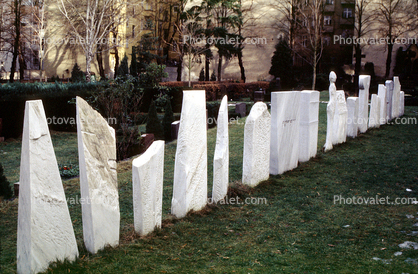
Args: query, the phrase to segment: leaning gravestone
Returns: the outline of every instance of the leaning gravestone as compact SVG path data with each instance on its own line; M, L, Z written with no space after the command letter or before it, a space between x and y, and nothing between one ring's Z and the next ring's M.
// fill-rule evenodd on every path
M347 122L348 112L345 98L345 94L343 90L340 90L336 91L336 109L334 118L333 135L333 145L340 144L346 142L347 130Z
M213 167L213 183L212 198L212 202L216 203L221 200L227 195L227 191L229 182L229 146L228 123L228 100L226 94L222 100L220 105L218 117L217 122L217 136L214 156Z
M372 94L370 111L369 120L369 128L373 128L375 127L379 128L380 126L380 101L378 95L374 94Z
M380 106L380 115L379 113L380 119L380 125L382 125L386 123L388 119L387 114L387 102L386 98L387 94L387 90L385 86L383 84L379 84L378 87L378 94Z
M324 151L328 151L332 149L333 147L333 135L334 119L337 101L336 100L336 86L335 84L337 76L336 76L335 72L331 71L329 77L330 82L329 91L329 100L327 106L327 124L326 141L324 145Z
M235 112L240 114L240 117L245 117L246 115L246 103L237 103L235 107Z
M179 132L178 137L175 161L173 192L171 213L177 217L184 217L191 210L197 211L203 209L207 202L207 148L206 113L205 90L189 90L184 92Z
M399 107L400 109L400 96L401 86L399 81L399 77L395 76L394 78L393 76L394 89L393 87L392 106L392 118L396 118L400 116Z
M270 159L270 174L280 174L297 167L299 155L299 128L300 92L296 91L291 91L287 92L271 92L271 124Z
M299 161L304 162L308 161L311 157L315 157L317 151L318 129L319 102L319 97L320 95L318 91L302 91L300 97L300 112L299 147Z
M388 121L392 120L392 102L394 86L394 82L391 80L387 80L385 83L385 84L387 91L386 95L387 107L387 113L386 118L387 116Z
M359 101L358 97L348 97L347 100L347 136L353 138L357 137L358 133L358 124L357 120L358 120L359 105Z
M117 246L119 242L120 214L119 209L119 201L117 175L115 130L108 125L107 121L84 100L77 96L76 101L77 107L76 111L79 161L81 198L85 201L82 205L83 235L86 248L89 252L94 253L108 245L113 246Z
M404 91L401 91L400 94L400 116L403 116L404 114L405 99L405 95Z
M162 215L162 204L164 164L164 141L155 141L148 149L145 153L133 160L132 165L132 176L133 198L134 220L134 230L142 236L147 234L153 231L155 227L161 227Z
M243 172L242 183L253 187L262 181L269 179L269 168L270 146L270 129L271 117L266 104L262 102L256 102L253 106L248 117L247 117L244 129L244 141L243 164Z
M371 77L368 75L360 75L359 78L359 120L358 118L359 129L360 133L364 133L367 131L368 125L368 117L369 111L368 107L369 97L369 93L370 81Z
M18 209L17 252L17 273L36 273L46 271L50 262L67 260L74 261L78 256L78 249L59 171L51 139L43 106L41 100L26 101L22 141L20 176L20 189Z

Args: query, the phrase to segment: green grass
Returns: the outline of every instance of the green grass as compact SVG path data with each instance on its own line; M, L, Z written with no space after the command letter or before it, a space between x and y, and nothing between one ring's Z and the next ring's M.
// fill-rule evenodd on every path
M242 199L250 197L267 198L267 204L225 205L211 206L200 212L190 214L181 220L170 215L174 162L176 142L166 144L165 159L163 214L163 228L157 230L147 237L137 237L133 231L132 192L130 161L119 163L118 172L121 218L121 244L116 248L107 248L95 255L90 254L83 248L81 213L81 205L70 205L70 211L80 252L80 258L74 263L54 263L47 273L282 273L418 273L417 266L404 262L408 258L418 259L418 250L401 250L397 245L406 241L418 241L415 237L406 234L417 229L412 226L418 220L406 218L406 214L418 215L417 205L346 205L333 203L334 195L345 197L389 197L393 200L397 197L415 197L418 190L418 125L386 125L378 129L371 130L355 139L348 139L347 143L337 146L330 152L324 153L320 150L325 141L326 121L326 104L320 104L318 147L318 156L294 170L271 178L250 191L237 184L241 179L242 171L243 119L230 126L230 182L233 188L229 195L238 195ZM14 273L16 269L17 200L1 203L1 253L0 257L1 273ZM76 135L69 133L53 133L53 141L59 163L77 162ZM14 141L0 144L5 173L11 182L18 181L20 154L20 141ZM209 129L208 134L208 191L210 197L212 188L212 166L216 129ZM64 181L67 198L79 196L79 183L77 179ZM407 107L405 117L418 117L418 107ZM390 264L372 260L373 257L392 260ZM398 251L404 251L400 257L392 255Z

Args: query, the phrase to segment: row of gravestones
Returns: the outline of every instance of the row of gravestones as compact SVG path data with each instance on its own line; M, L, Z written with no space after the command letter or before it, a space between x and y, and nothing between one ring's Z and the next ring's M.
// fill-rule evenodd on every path
M52 261L73 260L79 255L73 229L43 107L41 101L27 101L26 105L22 145L18 223L17 262L18 273L35 273L45 270ZM272 92L271 100L271 116L266 105L260 101L254 104L245 122L242 183L253 186L268 178L270 174L281 174L296 167L299 162L307 161L317 154L319 91ZM118 246L120 220L116 165L116 144L115 133L105 120L82 99L77 96L77 128L80 174L80 181L84 242L88 252L95 253L107 245ZM205 91L184 91L183 102L175 161L173 192L171 212L178 217L184 217L189 211L202 209L207 203L207 139ZM141 235L146 235L161 225L163 188L164 141L155 141L147 151L132 162L132 175L134 218L135 231ZM229 180L228 105L226 95L222 100L218 116L217 138L214 157L212 202L219 202L226 197ZM337 137L347 132L347 116L351 110L345 106L344 93L338 93L331 129ZM367 78L362 78L361 99L368 87ZM330 129L330 113L328 112L327 142ZM336 89L331 78L330 93Z
M324 146L325 151L331 150L334 145L345 142L347 137L357 138L358 132L365 133L368 128L374 128L387 123L391 120L399 117L404 114L404 93L401 89L399 78L394 76L393 80L386 81L385 85L379 84L378 89L378 94L372 94L371 98L370 111L369 110L369 90L371 77L367 75L361 75L359 78L359 97L348 97L346 102L344 91L340 90L337 91L335 86L336 74L332 71L330 74L329 101L327 105L327 129L326 142Z

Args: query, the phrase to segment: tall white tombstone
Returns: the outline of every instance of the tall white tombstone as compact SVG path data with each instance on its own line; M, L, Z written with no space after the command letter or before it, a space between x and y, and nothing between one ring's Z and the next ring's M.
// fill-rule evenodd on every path
M299 130L300 92L296 91L291 91L287 92L271 92L271 124L270 159L270 174L274 175L283 173L286 171L296 168L298 164L299 152Z
M387 90L385 86L386 85L380 84L378 86L378 94L380 106L380 125L386 124L388 119L387 114L387 102L386 98L387 94Z
M348 97L347 100L347 136L353 138L357 137L358 133L358 124L357 119L358 121L359 103L359 98L357 97Z
M319 100L320 93L317 91L302 91L300 97L300 118L299 141L299 162L304 162L308 161L311 157L315 157L317 151L318 129Z
M54 261L75 260L78 255L77 245L60 175L41 99L35 101L26 101L22 141L18 214L17 245L17 273L36 273L46 271L50 262Z
M360 133L364 133L367 131L368 125L368 117L369 111L368 107L369 99L369 90L371 77L368 75L360 75L359 78L359 120L358 118L359 129Z
M217 136L214 156L213 169L213 181L212 198L212 202L216 203L221 200L226 196L228 188L229 180L229 146L228 123L228 102L227 95L225 95L222 100L219 110L217 122Z
M345 98L345 94L343 90L340 90L336 91L336 107L334 119L333 134L333 145L334 145L346 142L347 130L347 122L348 112Z
M173 193L171 212L175 216L180 218L185 216L191 210L197 211L203 209L207 202L207 150L206 115L206 103L204 90L189 90L183 92L183 100L175 161Z
M145 235L153 231L157 227L161 227L162 215L163 182L164 166L164 141L154 141L145 153L133 160L132 165L132 176L133 198L134 220L134 225L135 231L141 235Z
M395 76L394 78L393 76L394 89L393 87L392 106L392 117L395 118L396 118L400 116L399 107L400 109L400 96L401 86L399 81L399 77Z
M400 116L403 116L404 114L405 99L405 95L404 91L401 91L400 94Z
M82 205L83 235L86 248L89 252L94 253L108 245L116 247L119 243L120 217L117 175L115 130L108 125L107 121L84 100L77 96L76 101L77 130L79 161L81 198L85 201Z
M387 113L386 118L387 116L388 121L392 120L392 102L394 86L394 82L391 80L387 80L385 83L385 84L387 91L386 95L387 107Z
M330 82L329 91L329 100L327 106L327 124L326 141L324 145L324 151L328 151L332 149L333 148L334 120L336 105L337 104L336 97L336 86L335 84L337 76L336 76L335 72L331 71L329 77Z
M380 126L380 101L378 95L374 94L372 94L370 111L369 120L369 128L375 128L375 127L379 128Z
M270 139L270 130L271 116L265 103L261 102L257 102L253 106L248 117L247 117L244 129L244 141L243 164L243 172L242 183L253 187L260 183L260 182L269 178Z

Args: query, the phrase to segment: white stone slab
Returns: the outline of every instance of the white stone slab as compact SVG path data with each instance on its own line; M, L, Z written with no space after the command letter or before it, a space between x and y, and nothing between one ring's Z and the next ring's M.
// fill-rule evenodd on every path
M394 89L393 87L392 106L392 117L395 118L396 118L400 116L399 107L400 109L400 96L401 86L399 81L399 77L395 76L394 78L393 76Z
M334 145L346 142L347 132L347 124L348 112L346 103L345 94L343 90L337 90L336 93L336 107L334 119L333 134L333 145Z
M228 188L229 180L229 146L228 123L228 99L226 95L222 99L219 110L217 122L217 136L214 156L213 167L213 181L212 198L212 202L216 203L221 200L226 196Z
M369 128L379 128L380 126L380 101L378 95L374 94L372 94L370 111L369 120Z
M299 162L304 162L308 161L311 157L315 157L317 152L318 130L319 101L320 93L317 91L302 91L300 97L300 118L299 141Z
M175 216L180 218L185 216L191 210L197 211L203 209L207 202L207 144L206 121L206 103L204 90L189 90L183 92L183 101L175 161L173 193L171 212Z
M380 105L380 115L379 113L380 119L380 125L386 124L388 120L387 113L387 102L386 98L387 94L387 90L385 86L386 85L380 84L378 86L378 94Z
M359 128L360 133L364 133L367 131L368 125L368 117L369 111L368 107L369 99L369 90L371 77L368 75L360 75L359 78L359 116L358 120Z
M353 138L357 137L358 133L358 123L359 103L359 98L357 97L348 97L347 100L347 136Z
M333 147L334 122L335 112L337 102L336 97L336 86L335 84L337 76L336 76L335 72L331 71L329 77L330 82L329 91L329 100L327 106L327 124L326 141L324 147L324 151L328 151L332 149Z
M392 102L394 86L394 82L391 80L387 80L385 83L385 84L387 91L386 95L387 107L387 113L386 118L387 116L388 121L392 120Z
M119 243L120 219L116 156L116 142L114 129L110 127L104 118L81 98L77 96L76 101L78 148L79 158L80 180L81 197L84 201L82 205L83 235L86 248L89 252L94 253L108 245L116 247Z
M404 115L405 99L405 95L404 91L401 91L400 94L400 116L403 116Z
M50 262L54 261L75 260L78 255L77 245L62 183L50 135L44 110L41 100L26 101L22 141L18 214L17 243L17 273L36 273L46 271Z
M133 197L134 219L134 224L135 232L139 233L141 236L146 235L151 232L157 227L161 227L162 215L163 182L164 166L164 141L154 141L145 153L133 160L132 165L132 177Z
M280 174L297 167L299 155L299 129L300 91L291 91L287 92L271 92L271 126L270 159L270 174Z
M260 182L269 178L270 145L270 132L271 116L265 103L261 102L257 102L252 107L249 115L246 120L244 131L244 141L243 164L243 170L242 183L253 187L260 183Z

